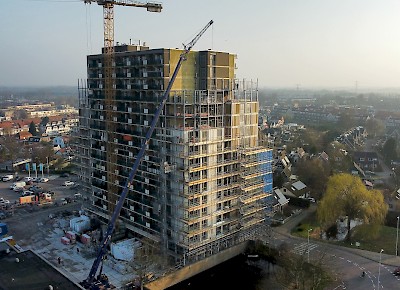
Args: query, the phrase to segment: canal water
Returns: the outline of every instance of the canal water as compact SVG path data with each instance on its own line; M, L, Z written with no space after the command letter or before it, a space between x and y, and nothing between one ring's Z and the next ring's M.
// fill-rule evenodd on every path
M266 262L261 260L256 261L248 259L245 255L240 255L202 273L167 289L170 290L197 290L230 289L234 290L238 289L253 290L280 290L283 289L274 283L274 267Z

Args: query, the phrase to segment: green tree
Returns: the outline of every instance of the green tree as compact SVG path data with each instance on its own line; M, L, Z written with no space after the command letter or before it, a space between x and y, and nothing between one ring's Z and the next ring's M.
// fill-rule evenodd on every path
M320 159L300 159L296 166L296 173L301 181L305 183L312 191L312 192L320 197L325 190L326 185L330 172L329 163L324 162Z
M331 176L328 181L326 192L324 196L318 205L317 212L317 216L319 221L326 229L336 222L340 217L347 217L347 241L351 240L350 222L353 220L358 219L362 220L364 224L370 224L374 225L383 224L389 206L384 201L383 194L377 190L369 190L365 187L360 178L349 174L342 174L344 173Z
M36 136L38 133L35 125L33 121L32 121L29 126L29 132L34 136Z
M397 141L393 138L389 138L385 143L382 150L382 154L387 162L389 162L392 160L398 159L397 158Z
M47 116L46 116L42 118L41 121L40 125L45 126L47 125L49 121L49 117Z

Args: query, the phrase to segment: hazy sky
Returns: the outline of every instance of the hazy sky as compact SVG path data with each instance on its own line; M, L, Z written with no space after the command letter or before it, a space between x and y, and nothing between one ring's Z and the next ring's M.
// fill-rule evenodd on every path
M238 78L259 79L260 86L295 88L298 83L302 88L319 87L354 87L357 80L359 87L399 87L400 65L400 0L392 0L212 0L164 0L162 13L150 13L141 8L115 6L115 41L129 43L129 39L145 41L151 48L182 48L182 42L186 43L213 18L214 24L196 45L194 50L212 49L238 54ZM102 8L96 4L86 5L77 0L0 0L0 86L63 85L75 85L78 78L86 78L86 54L98 54L103 43Z

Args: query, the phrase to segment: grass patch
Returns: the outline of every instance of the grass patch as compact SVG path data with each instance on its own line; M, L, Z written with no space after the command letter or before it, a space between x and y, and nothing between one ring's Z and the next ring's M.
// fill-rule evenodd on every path
M379 252L382 248L385 254L395 255L396 249L396 235L397 231L396 227L369 225L359 225L352 230L352 236L351 243L344 241L320 240L322 241L356 249L356 242L360 243L359 249L365 250L373 252ZM315 212L305 218L291 230L291 234L300 237L307 239L308 235L308 230L311 229L310 234L310 239L320 239L321 227L317 220ZM399 251L400 249L400 239L399 241Z
M310 238L319 238L320 229L320 225L317 221L315 212L314 212L308 216L301 221L294 229L293 227L291 234L299 237L306 238L308 237L308 230L311 229L310 234Z
M352 245L346 241L340 242L339 243L345 246L354 248L356 242L361 243L359 249L361 249L373 252L379 252L382 248L386 254L395 255L396 239L396 235L397 231L396 228L385 226L375 226L378 229L376 229L371 225L360 225L353 229L352 240ZM375 233L376 234L370 234Z

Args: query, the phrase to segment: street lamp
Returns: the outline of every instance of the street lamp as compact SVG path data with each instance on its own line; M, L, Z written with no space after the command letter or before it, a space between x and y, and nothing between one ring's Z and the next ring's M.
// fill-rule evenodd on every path
M310 228L309 230L308 228L307 239L307 252L308 256L307 260L309 264L310 245L309 247L310 237L310 233L312 230L312 228Z
M397 216L397 227L396 242L396 256L398 256L398 246L399 230L399 222L400 216Z
M46 157L47 169L47 174L49 178L49 157Z
M380 286L380 278L381 262L382 252L385 250L381 249L380 254L379 264L378 275L378 284L377 282L378 286L378 290L381 288L379 288Z

